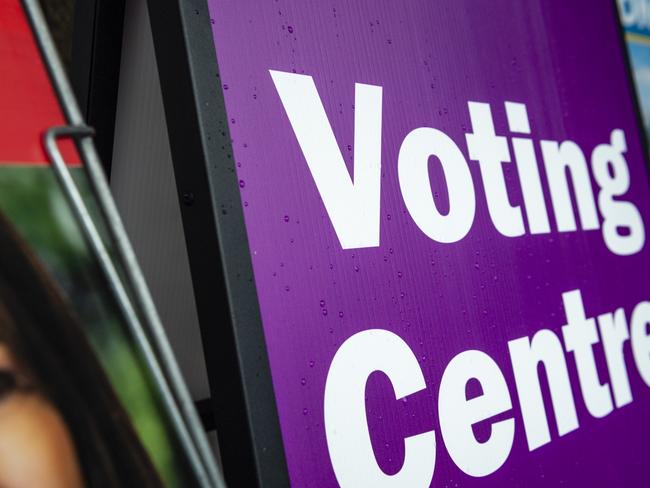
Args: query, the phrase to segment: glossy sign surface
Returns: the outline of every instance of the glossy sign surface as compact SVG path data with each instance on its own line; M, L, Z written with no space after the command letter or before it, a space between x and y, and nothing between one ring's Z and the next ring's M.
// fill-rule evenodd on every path
M637 485L647 483L650 392L647 385L646 300L650 300L647 272L650 256L645 234L650 212L648 177L614 6L610 2L472 1L438 2L240 2L209 0L215 43L288 468L293 486L384 486Z

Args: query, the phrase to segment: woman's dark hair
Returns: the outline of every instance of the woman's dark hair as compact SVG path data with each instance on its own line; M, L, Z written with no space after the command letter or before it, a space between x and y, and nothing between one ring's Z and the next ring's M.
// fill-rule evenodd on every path
M0 212L0 342L6 343L13 357L33 383L33 387L57 408L65 422L75 445L77 457L87 486L92 488L139 487L161 487L162 483L134 430L132 425L95 356L77 319L60 292L41 264L5 217ZM17 381L5 372L0 379L0 390L6 391L17 386Z

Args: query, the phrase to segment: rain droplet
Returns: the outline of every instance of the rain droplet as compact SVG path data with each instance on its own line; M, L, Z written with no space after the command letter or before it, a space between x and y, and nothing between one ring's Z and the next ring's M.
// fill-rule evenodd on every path
M289 222L289 216L287 215L286 214L283 218L284 222L287 223Z
M303 377L300 382L301 382L301 385L304 386L308 383L307 382L306 378Z
M327 309L323 308L322 310L322 314L323 316L327 316L328 314L328 313Z
M239 186L240 188L244 188L245 186L245 181L243 180L239 180Z
M311 360L309 362L309 367L312 368L314 367L315 363L315 361Z
M288 26L287 29L289 33L293 33L294 31L294 30L292 26Z

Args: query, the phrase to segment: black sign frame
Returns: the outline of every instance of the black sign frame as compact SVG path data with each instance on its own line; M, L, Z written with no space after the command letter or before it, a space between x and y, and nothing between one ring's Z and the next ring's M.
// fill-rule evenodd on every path
M179 200L211 393L211 399L225 478L228 486L290 486L267 354L230 137L208 8L206 0L148 0L149 11Z
M153 35L178 193L211 392L211 399L226 481L230 486L290 486L279 423L246 230L213 35L207 0L148 0ZM623 28L619 25L619 38L634 99L638 124L646 153L650 153L642 119ZM610 7L618 13L616 0L610 0Z

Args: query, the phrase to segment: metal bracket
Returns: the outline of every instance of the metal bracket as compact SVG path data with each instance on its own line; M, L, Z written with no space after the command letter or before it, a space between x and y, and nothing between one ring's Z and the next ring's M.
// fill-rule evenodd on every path
M182 445L203 486L210 486L208 478L186 426L182 415L152 347L141 323L135 308L88 209L67 165L58 147L57 140L64 138L72 138L77 141L94 135L94 130L86 125L51 127L44 135L44 146L56 177L89 245L99 264L108 282L109 287L115 298L118 306L141 354L152 375L161 395L163 403L178 434Z
M188 389L167 338L159 316L112 196L91 136L93 132L85 123L47 27L38 0L21 0L57 96L69 126L51 128L44 136L45 147L53 167L79 222L105 273L127 320L144 354L177 432L201 487L224 487L223 475L217 465ZM63 137L76 139L79 153L92 190L107 227L110 240L138 310L141 314L142 322L137 314L120 278L57 146L57 140Z

